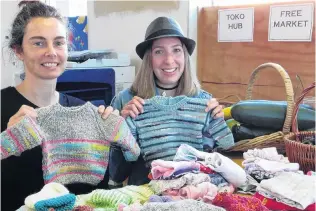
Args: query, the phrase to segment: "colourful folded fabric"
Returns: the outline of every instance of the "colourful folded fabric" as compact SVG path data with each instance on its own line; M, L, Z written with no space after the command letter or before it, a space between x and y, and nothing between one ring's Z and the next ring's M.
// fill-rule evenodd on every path
M216 196L212 202L212 204L221 207L225 208L228 211L269 211L269 209L263 205L262 205L260 200L254 197L247 197L234 194L220 193L216 195Z
M271 210L280 210L293 211L302 210L295 207L292 207L277 201L273 199L267 198L263 196L257 192L254 195L254 197L258 198L264 206ZM310 205L303 211L315 211L316 209L316 204L314 203Z

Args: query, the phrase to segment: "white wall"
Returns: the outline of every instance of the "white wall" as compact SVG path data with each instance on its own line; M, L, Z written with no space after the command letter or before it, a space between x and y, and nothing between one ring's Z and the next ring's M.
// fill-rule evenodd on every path
M152 20L160 16L168 16L174 18L178 21L186 36L188 33L188 21L189 1L179 1L179 9L171 9L165 12L158 12L151 10L144 10L140 12L111 13L107 15L96 17L94 10L94 1L88 1L88 35L89 49L114 49L119 52L128 53L131 57L132 65L136 66L136 70L138 69L141 62L135 51L135 48L137 44L144 40L146 28Z
M55 0L57 1L52 1L51 0L50 5L55 7L56 8L57 8L61 15L67 17L65 16L69 16L71 4L71 1L67 0Z
M197 35L198 25L197 26L198 20L198 13L201 8L202 7L206 6L210 6L212 5L212 1L200 0L190 0L189 2L188 21L189 21L188 26L188 37L196 41L196 48L192 55L191 54L192 67L194 67L193 70L196 74L197 60L197 51L198 39Z
M20 62L18 67L13 65L13 62L17 62L19 60L16 60L10 56L8 46L7 48L9 39L6 39L6 36L10 36L10 27L16 14L19 11L18 6L16 1L1 1L1 88L3 88L14 85L14 73L20 71L21 71L22 67Z

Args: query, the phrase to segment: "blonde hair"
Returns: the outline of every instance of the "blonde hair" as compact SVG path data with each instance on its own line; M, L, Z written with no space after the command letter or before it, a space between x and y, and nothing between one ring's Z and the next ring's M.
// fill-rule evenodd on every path
M152 67L151 52L150 46L145 52L141 66L132 85L131 90L134 96L138 96L144 99L152 98L156 95L155 84L155 77L154 72ZM190 58L189 54L185 45L183 45L185 63L184 67L184 71L182 75L179 80L179 85L176 90L175 96L183 95L190 96L194 96L199 92L200 88L200 84L197 79L196 75L194 75L191 67Z

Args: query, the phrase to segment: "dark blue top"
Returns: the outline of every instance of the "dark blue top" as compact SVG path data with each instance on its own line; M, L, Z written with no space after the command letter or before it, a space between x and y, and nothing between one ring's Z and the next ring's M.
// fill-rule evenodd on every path
M1 90L1 132L6 129L8 123L10 118L15 114L16 114L22 105L26 105L34 108L38 108L39 107L35 105L18 92L15 87L8 87ZM82 105L86 102L82 100L71 96L60 93L60 97L59 102L62 105L66 107Z

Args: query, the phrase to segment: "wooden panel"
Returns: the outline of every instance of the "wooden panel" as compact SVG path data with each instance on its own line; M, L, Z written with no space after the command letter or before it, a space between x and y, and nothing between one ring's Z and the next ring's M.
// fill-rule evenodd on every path
M298 87L298 83L295 77L299 75L302 80L305 87L311 84L315 79L315 19L314 23L312 42L268 42L268 33L270 4L262 5L251 5L223 7L208 7L202 8L199 14L198 23L198 77L201 82L204 89L218 98L223 97L229 94L237 94L241 96L245 96L246 88L251 74L254 69L261 64L268 62L274 62L279 64L287 71L291 78L294 87ZM218 14L218 9L235 8L246 8L249 7L254 7L255 11L254 42L239 42L223 43L217 42ZM261 71L255 85L260 87L254 89L253 97L257 99L263 99L284 100L285 91L283 80L277 71L273 69L268 68ZM300 1L295 3L314 2L312 1ZM286 3L278 3L277 6ZM293 2L289 2L288 4L293 4Z

